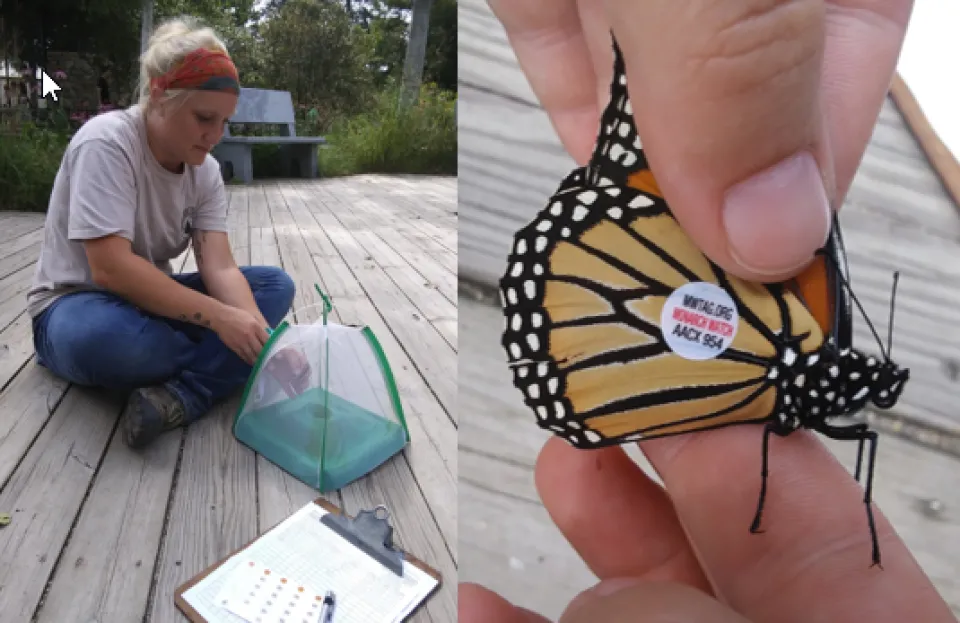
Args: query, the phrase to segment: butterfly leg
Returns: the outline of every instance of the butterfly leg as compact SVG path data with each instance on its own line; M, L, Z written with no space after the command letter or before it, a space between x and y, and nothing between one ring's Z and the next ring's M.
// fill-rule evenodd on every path
M865 486L864 500L873 547L872 556L872 566L878 566L882 569L880 562L880 551L871 504L872 504L872 486L878 437L876 432L868 429L867 424L859 424L841 427L828 425L824 423L819 426L817 430L829 438L837 440L857 440L859 444L856 473L858 482L864 442L869 442L870 446L867 464L867 478Z
M750 528L750 532L756 534L760 534L764 532L759 529L766 494L768 471L768 451L770 434L774 432L776 426L772 423L767 423L764 428L762 442L762 454L761 485L759 499L756 513Z
M859 484L862 468L862 461L866 436L862 434L868 431L868 424L859 424L851 427L851 431L859 433L862 435L858 438L858 449L854 477Z

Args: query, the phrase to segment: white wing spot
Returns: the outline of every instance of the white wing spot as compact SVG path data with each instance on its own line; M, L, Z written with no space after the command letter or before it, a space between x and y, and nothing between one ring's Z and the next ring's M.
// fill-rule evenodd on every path
M533 280L526 280L524 283L524 290L526 295L528 299L534 299L536 295L536 286Z
M577 197L583 204L588 205L592 205L596 200L598 196L595 191L589 190L591 191L585 191L579 194Z
M539 328L542 324L542 313L536 312L531 315L531 323L534 328Z
M559 216L562 212L563 204L559 201L555 201L552 205L549 212L555 216Z
M783 361L787 366L791 366L796 361L797 355L792 349L786 349L783 356Z
M549 231L552 226L552 221L544 219L539 222L536 228L539 231L544 232Z
M858 400L862 398L868 393L869 389L869 388L865 386L865 387L861 388L853 397L853 400Z
M547 418L548 414L546 407L542 406L538 406L536 409L537 413L540 418L541 419L545 420Z
M591 430L584 431L584 435L589 442L593 443L598 443L601 439L600 435L595 432Z
M653 205L653 201L648 197L641 194L636 197L627 204L631 208L635 208L648 207Z
M525 239L519 239L516 244L515 249L516 254L521 255L525 254L527 250L527 244Z
M582 205L577 205L574 210L572 217L574 221L581 221L588 214L588 210Z
M531 333L527 335L527 342L531 349L531 350L535 351L539 350L540 345L538 335Z
M571 231L568 227L564 227L561 231L561 236L565 238L569 237L571 235Z
M539 253L543 251L546 247L548 243L548 239L544 236L538 236L535 242L535 250Z
M613 207L608 210L607 213L610 216L615 219L621 219L623 212L620 207Z
M614 143L610 149L610 156L611 160L615 161L619 161L622 156L629 153L618 143Z

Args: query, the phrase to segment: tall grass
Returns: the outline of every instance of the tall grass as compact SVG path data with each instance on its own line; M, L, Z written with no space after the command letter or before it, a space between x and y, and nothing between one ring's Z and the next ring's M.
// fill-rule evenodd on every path
M399 90L391 89L377 95L371 110L333 123L332 131L325 135L328 145L320 149L319 165L321 176L338 176L371 172L457 175L457 128L455 114L455 94L437 89L432 83L422 86L419 101L404 109L398 107Z
M0 126L0 209L9 210L43 212L47 210L50 193L65 150L70 138L66 132L38 127L30 122L19 125L17 133L13 134Z

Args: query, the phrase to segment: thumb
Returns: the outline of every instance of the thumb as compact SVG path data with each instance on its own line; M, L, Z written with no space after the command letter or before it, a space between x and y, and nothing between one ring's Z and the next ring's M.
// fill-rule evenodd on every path
M682 623L693 621L700 623L750 623L750 621L699 590L684 584L648 581L629 578L619 578L601 582L592 589L586 591L573 600L561 616L557 623Z
M827 239L831 216L828 197L833 195L833 167L819 106L819 83L825 35L824 0L658 0L606 0L610 22L625 59L628 89L640 137L655 176L678 221L700 249L725 270L750 280L775 281L795 276Z

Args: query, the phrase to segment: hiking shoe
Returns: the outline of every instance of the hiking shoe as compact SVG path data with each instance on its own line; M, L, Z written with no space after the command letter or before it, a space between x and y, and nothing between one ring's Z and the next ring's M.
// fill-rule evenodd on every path
M145 446L162 433L180 426L184 423L185 411L179 399L163 386L136 389L131 394L121 418L120 425L125 443L133 449Z

